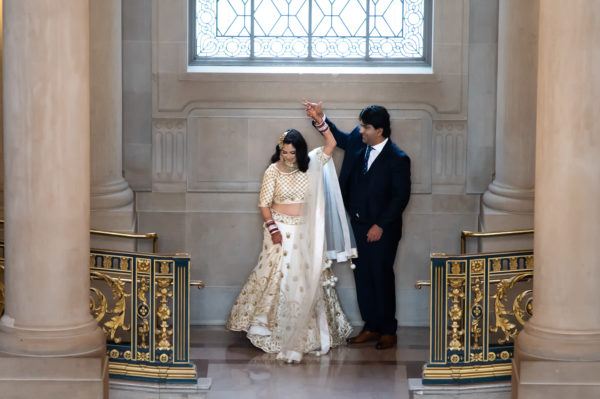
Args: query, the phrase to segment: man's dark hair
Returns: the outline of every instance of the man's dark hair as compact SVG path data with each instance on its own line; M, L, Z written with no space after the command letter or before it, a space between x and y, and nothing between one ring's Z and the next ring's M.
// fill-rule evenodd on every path
M359 118L362 123L372 125L376 129L383 128L382 136L386 138L389 138L391 134L390 120L390 116L386 108L382 106L376 105L371 105L364 108L361 112Z
M303 172L307 171L309 163L309 160L307 148L307 144L300 132L294 129L288 129L285 137L282 144L290 144L294 146L296 153L296 158L298 165L299 170ZM279 145L276 145L275 153L271 156L271 163L274 163L280 160L280 150Z

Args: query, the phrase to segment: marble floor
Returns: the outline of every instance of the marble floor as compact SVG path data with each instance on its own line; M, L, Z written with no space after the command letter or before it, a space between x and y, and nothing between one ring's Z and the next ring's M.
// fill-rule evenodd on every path
M207 397L211 399L289 398L374 399L393 398L397 399L410 398L408 387L408 378L420 378L422 367L428 356L429 329L420 327L402 327L398 329L398 344L396 349L376 350L373 343L363 344L350 347L346 346L334 349L326 356L306 355L301 364L287 364L275 359L275 355L267 354L252 346L243 333L228 332L222 327L194 326L191 333L191 357L197 366L198 377L211 377L212 385Z

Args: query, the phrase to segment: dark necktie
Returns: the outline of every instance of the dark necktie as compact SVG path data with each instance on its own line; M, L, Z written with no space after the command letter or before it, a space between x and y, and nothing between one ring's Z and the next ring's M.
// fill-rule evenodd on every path
M364 159L363 170L363 174L366 174L368 171L368 164L370 153L373 149L373 147L369 146L366 149L366 151Z

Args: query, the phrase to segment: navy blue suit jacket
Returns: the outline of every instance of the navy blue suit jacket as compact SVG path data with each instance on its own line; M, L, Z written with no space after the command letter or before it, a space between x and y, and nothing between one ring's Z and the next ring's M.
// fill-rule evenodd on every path
M376 224L384 230L393 234L400 240L402 229L402 214L409 200L411 188L410 169L410 157L389 139L382 151L371 165L368 172L368 187L363 188L369 192L366 198L367 215L360 215L360 221L370 224ZM358 126L350 133L341 132L328 118L327 123L337 142L337 146L344 150L345 154L339 177L340 187L345 204L348 210L350 186L353 182L352 173L361 173L366 145L362 141Z

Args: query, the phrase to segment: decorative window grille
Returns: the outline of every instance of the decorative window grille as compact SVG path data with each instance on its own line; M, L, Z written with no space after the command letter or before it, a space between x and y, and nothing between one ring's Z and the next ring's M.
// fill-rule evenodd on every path
M302 65L307 63L348 64L402 62L412 64L429 64L431 48L431 0L190 0L190 63L197 65L216 62L222 64L266 64L280 62Z

